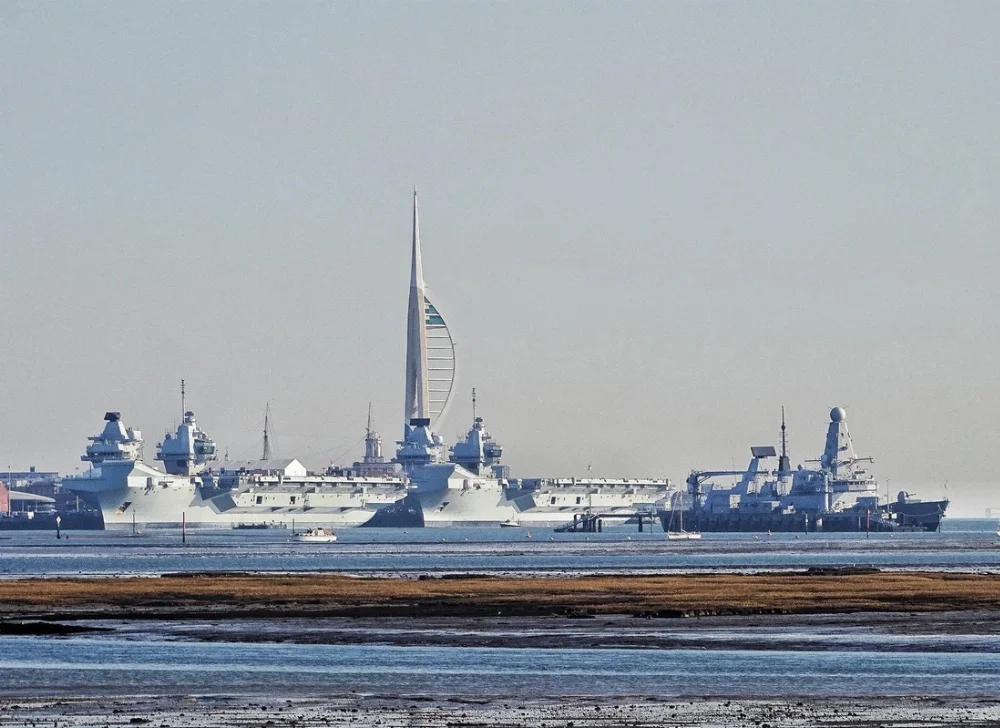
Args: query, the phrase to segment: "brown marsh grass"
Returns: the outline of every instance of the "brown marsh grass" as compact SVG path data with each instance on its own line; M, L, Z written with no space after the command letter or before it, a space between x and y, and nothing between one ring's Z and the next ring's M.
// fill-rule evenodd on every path
M965 574L875 572L855 574L711 574L656 576L597 576L554 578L469 577L450 578L358 578L339 575L273 575L227 574L169 575L157 578L41 579L0 581L0 614L14 615L56 610L109 613L119 617L166 610L191 614L252 609L257 616L273 611L276 617L290 608L306 612L378 613L465 614L511 613L536 614L716 614L819 613L1000 609L1000 576Z

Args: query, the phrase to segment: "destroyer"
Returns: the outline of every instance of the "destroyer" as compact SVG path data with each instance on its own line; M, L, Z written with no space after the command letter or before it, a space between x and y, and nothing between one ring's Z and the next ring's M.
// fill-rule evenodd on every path
M937 531L948 504L947 500L926 502L915 499L901 491L894 501L881 497L877 482L864 465L872 462L872 458L857 456L848 428L845 411L840 407L832 409L823 455L818 461L808 461L819 467L790 469L784 417L782 423L781 451L776 468L765 467L768 459L777 455L774 447L752 447L749 467L744 471L695 471L688 477L684 521L687 527L699 531L801 532L806 531L891 531L902 530ZM670 512L662 511L659 515L665 531L669 528ZM716 478L738 477L734 485L719 484Z

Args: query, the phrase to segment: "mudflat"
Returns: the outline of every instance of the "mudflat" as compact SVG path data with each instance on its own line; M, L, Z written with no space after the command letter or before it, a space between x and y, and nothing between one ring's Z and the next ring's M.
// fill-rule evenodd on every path
M236 613L246 618L330 616L355 617L462 616L584 616L617 615L672 617L715 615L818 614L1000 610L1000 575L959 573L811 570L802 572L641 576L524 577L359 578L338 574L283 575L243 573L167 575L151 578L67 578L0 581L0 619L46 618L186 619Z
M831 728L903 728L962 725L971 728L995 728L1000 725L1000 705L994 700L949 700L910 698L839 700L737 700L625 697L606 699L579 697L524 701L514 696L473 699L442 699L424 695L390 698L379 696L332 698L296 698L281 700L268 697L201 695L181 695L130 699L112 696L63 697L43 699L28 697L0 699L0 725L56 725L71 728L132 725L180 728L233 728L252 725L273 728L327 728L341 726L356 728L551 728L569 726L580 728L661 728L671 726L690 728L742 728L824 726Z

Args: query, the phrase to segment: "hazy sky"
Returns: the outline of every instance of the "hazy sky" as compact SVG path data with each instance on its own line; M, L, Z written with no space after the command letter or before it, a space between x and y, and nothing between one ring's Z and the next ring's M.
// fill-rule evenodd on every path
M794 461L820 454L830 406L846 406L857 448L876 457L876 476L938 498L947 479L957 516L1000 505L998 409L1000 188L1000 3L462 2L432 3L0 3L0 345L0 465L72 470L106 410L115 408L153 444L180 418L179 379L204 428L234 457L257 456L265 403L271 404L279 453L316 465L358 457L369 399L388 445L401 431L411 187L420 188L425 277L459 344L459 398L442 430L451 442L471 417L467 391L476 386L481 410L518 476L579 474L684 477L690 469L744 465L751 445L776 442L781 405L786 405Z

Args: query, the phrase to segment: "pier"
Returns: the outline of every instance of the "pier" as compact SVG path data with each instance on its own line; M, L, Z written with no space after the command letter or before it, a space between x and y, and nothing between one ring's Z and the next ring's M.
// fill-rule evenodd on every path
M553 530L558 533L570 533L574 532L595 533L603 533L604 521L609 519L622 520L624 525L636 520L640 533L647 529L652 532L653 526L657 519L657 513L645 511L638 511L630 514L613 513L601 514L603 513L574 514L572 522L557 527Z

